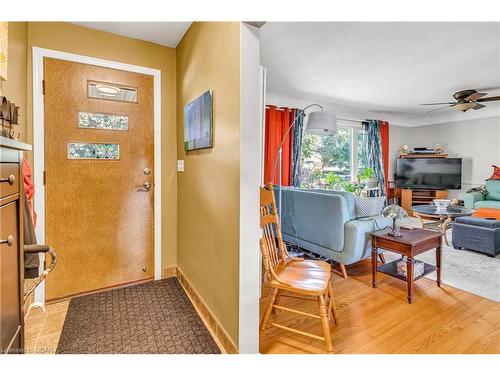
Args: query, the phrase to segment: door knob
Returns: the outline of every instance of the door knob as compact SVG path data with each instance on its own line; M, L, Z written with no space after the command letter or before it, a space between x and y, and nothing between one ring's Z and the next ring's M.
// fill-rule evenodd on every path
M151 182L147 181L144 181L146 182L142 182L144 183L140 185L136 185L136 188L141 188L145 190L145 191L149 191L151 187Z

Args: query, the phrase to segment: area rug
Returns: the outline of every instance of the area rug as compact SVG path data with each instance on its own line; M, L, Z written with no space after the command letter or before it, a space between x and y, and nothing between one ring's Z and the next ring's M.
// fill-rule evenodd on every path
M56 353L75 354L140 354L144 353L193 354L213 354L220 353L219 349L176 278L170 278L73 298L70 302Z
M500 254L495 258L488 257L487 255L472 251L456 249L443 243L442 250L441 279L443 284L472 293L479 296L500 302ZM435 251L431 250L417 256L416 259L420 260L433 265L436 265ZM386 251L384 253L387 263L401 257L397 254ZM447 237L450 245L452 242L452 230L447 230ZM437 273L434 272L424 276L435 281ZM418 226L412 219L408 219L409 223L413 225Z

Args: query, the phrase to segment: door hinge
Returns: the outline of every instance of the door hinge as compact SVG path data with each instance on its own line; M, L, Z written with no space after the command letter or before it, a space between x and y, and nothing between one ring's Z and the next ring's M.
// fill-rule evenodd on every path
M47 172L43 171L42 182L43 180L43 185L46 185L46 173Z
M42 80L42 94L45 95L45 80Z

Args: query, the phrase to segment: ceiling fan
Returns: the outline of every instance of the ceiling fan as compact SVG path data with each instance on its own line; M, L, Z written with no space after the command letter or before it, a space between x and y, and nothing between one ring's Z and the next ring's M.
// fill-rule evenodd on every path
M478 110L485 107L487 107L480 102L498 101L500 100L500 96L495 96L483 98L488 94L479 92L473 89L459 91L453 94L454 99L455 97L456 102L448 102L430 103L420 104L424 106L437 105L445 105L445 106L426 112L429 113L434 112L439 110L453 107L463 112L471 109Z

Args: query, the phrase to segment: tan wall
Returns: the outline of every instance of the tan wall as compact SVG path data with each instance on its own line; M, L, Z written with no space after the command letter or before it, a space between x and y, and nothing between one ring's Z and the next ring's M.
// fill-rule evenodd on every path
M9 81L0 85L2 92L21 106L24 142L33 143L32 116L32 77L31 50L34 46L160 69L162 73L162 187L163 247L162 256L164 269L177 264L215 315L234 343L238 344L239 234L239 199L240 89L240 32L238 23L194 23L178 47L176 60L176 50L158 45L64 23L30 23L9 23ZM183 106L208 89L214 90L214 148L186 153L183 149ZM177 158L185 160L185 172L177 175L175 163ZM12 80L13 74L20 79Z
M20 111L19 126L15 127L15 131L21 134L20 141L26 141L27 137L26 125L27 123L27 72L26 68L27 64L27 34L28 26L27 22L8 22L8 81L0 81L0 95L5 96L11 101L20 107Z
M178 174L178 266L190 281L236 345L238 344L239 246L239 181L240 161L239 157L240 115L240 34L238 23L203 23L193 24L177 48L177 140L178 159L185 159L185 172ZM185 153L183 146L183 107L206 90L213 90L214 100L214 148Z
M31 51L33 46L78 54L132 64L161 70L162 80L161 86L162 92L162 138L161 142L162 152L162 245L162 263L163 269L176 265L177 238L177 211L176 136L175 124L176 120L176 54L175 49L86 28L66 23L48 22L28 22L28 93L32 91L31 75L32 77ZM27 142L32 143L33 136L31 116L32 108L32 97L28 95L28 111L29 117Z

